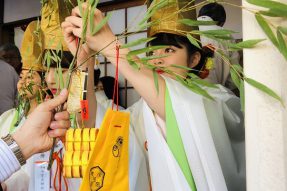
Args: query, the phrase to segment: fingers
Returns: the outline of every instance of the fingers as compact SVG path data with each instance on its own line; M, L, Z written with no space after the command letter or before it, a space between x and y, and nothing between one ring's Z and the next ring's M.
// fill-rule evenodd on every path
M55 121L52 121L50 125L50 128L53 129L68 129L70 126L70 117L68 112L67 111L63 111L63 112L56 113L54 117Z
M61 120L57 121L52 121L50 125L50 129L54 130L59 129L68 129L70 126L70 121L68 120Z
M65 136L67 129L55 129L53 130L49 130L48 133L49 137L54 138Z
M73 27L82 28L83 22L82 18L75 16L70 16L65 18L65 22L68 22L63 26L69 27Z
M54 117L54 118L56 121L63 120L69 120L69 113L67 111L63 111L63 112L56 113Z
M74 16L69 16L71 17L67 17L63 23L61 25L63 29L64 33L65 40L69 43L73 41L76 37L80 38L81 37L82 29L82 19Z
M63 89L60 94L61 95L59 95L53 99L47 101L39 105L36 109L42 111L50 111L54 110L54 109L62 104L66 101L68 96L68 92L67 89Z

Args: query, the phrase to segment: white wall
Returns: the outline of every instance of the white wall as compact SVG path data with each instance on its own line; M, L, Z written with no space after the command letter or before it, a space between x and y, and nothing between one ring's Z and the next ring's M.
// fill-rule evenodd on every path
M40 0L4 0L4 23L7 23L25 19L34 17L38 17L40 14L41 5ZM100 4L102 2L108 2L112 0L100 0Z
M7 23L25 19L39 16L41 7L40 0L4 0L4 23Z

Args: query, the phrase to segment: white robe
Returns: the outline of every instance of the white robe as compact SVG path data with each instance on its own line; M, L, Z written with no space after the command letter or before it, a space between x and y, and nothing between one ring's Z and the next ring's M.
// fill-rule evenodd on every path
M217 101L206 100L201 96L195 94L179 83L171 79L166 79L167 87L169 91L173 108L177 121L184 145L188 160L195 182L198 191L223 191L228 189L230 191L241 191L246 190L245 169L245 158L243 118L240 109L239 99L231 94L223 87L208 91ZM158 191L191 190L181 171L165 140L165 138L157 124L154 116L151 110L142 99L126 110L131 113L130 153L130 185L137 185L138 190L148 190L148 187L140 187L135 183L140 176L145 177L142 181L141 185L148 184L149 178L144 176L149 172L153 191ZM148 152L145 151L144 146L146 139L148 143ZM144 165L149 166L149 170L143 169ZM145 164L141 166L143 174L139 169L139 164ZM135 177L133 175L140 175Z

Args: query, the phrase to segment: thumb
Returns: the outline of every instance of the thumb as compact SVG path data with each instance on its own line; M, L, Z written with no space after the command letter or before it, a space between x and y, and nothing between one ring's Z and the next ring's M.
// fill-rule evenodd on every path
M62 104L66 101L68 97L68 93L67 89L63 89L60 94L56 97L43 103L39 105L38 109L42 111L50 111L54 110L54 109Z

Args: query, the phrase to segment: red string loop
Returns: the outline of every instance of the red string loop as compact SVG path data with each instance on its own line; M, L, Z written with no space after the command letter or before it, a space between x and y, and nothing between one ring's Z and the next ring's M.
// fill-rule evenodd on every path
M116 107L117 105L116 109L118 112L119 100L119 84L118 80L119 76L118 72L119 56L119 52L120 46L118 44L117 42L116 47L116 71L115 78L114 87L113 96L112 109L114 109L115 97L116 94Z

